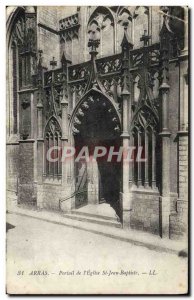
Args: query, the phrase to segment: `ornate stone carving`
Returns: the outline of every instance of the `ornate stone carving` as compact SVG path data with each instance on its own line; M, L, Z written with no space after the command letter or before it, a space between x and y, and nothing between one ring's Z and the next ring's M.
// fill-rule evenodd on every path
M79 130L74 127L72 129L74 135L78 134L79 132Z
M30 98L30 94L28 93L24 93L20 95L21 110L20 117L20 135L22 139L28 139L31 133L31 115Z
M88 103L85 101L84 103L83 101L82 107L87 110L89 107Z
M61 109L61 102L63 95L63 90L62 86L55 86L53 89L54 96L54 100L53 98L54 102L56 111L56 115L61 117L62 112Z
M79 117L75 117L74 120L74 124L76 124L80 125L81 123L81 121L77 118Z
M69 81L79 80L83 79L87 80L88 76L89 78L90 71L91 67L90 69L90 64L87 62L85 63L72 66L69 67Z
M108 26L114 26L114 19L112 14L109 9L105 8L107 7L99 6L92 14L89 19L88 26L88 32L91 36L91 32L93 34L95 34L95 38L99 40L100 36L99 32L106 28Z
M18 43L16 44L22 45L24 41L25 31L25 24L24 15L23 15L19 17L15 25L14 30L12 35L13 39L13 41L15 41Z
M112 108L110 103L105 98L104 96L100 97L98 93L94 92L89 96L87 97L85 101L82 102L78 108L73 120L73 134L77 134L81 131L80 129L82 125L82 122L84 125L84 118L87 117L90 108L93 110L94 107L102 109L103 112L108 112L110 118L110 122L112 122L112 128L113 128L115 132L120 132L121 128L120 127L120 121L114 109ZM82 111L85 110L84 112Z
M46 128L45 129L45 135L48 134L52 134L53 136L57 133L59 133L61 137L61 128L59 124L59 123L55 117L51 117L51 118L47 124Z
M84 113L80 107L78 110L78 115L83 117L84 115Z
M145 34L145 31L141 39L144 44L142 55L140 59L138 73L134 73L133 78L135 84L133 92L133 98L134 102L132 107L134 112L133 115L132 122L130 127L131 131L138 130L140 131L145 130L149 127L153 130L158 130L159 121L158 104L158 99L154 97L153 89L155 85L155 80L156 80L155 76L156 70L151 68L150 53L147 44L150 37ZM135 88L139 88L138 98L135 94Z
M52 72L50 71L46 72L44 74L44 85L46 86L50 86L52 81Z
M25 98L25 99L22 100L21 105L24 110L28 107L30 106L30 100Z
M77 13L73 15L63 19L59 21L59 28L60 40L63 41L67 42L65 41L71 40L75 38L78 38L79 28L80 26L79 21L79 17L78 13Z
M119 55L115 55L107 58L100 59L96 61L97 69L100 75L108 74L118 72L122 71L121 70L122 62L120 53Z

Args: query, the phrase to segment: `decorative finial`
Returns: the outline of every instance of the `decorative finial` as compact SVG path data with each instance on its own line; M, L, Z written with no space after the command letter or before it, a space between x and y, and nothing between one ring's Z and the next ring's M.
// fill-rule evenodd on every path
M125 48L132 49L133 47L133 45L128 35L127 29L128 29L129 20L125 18L123 22L122 20L122 25L124 28L124 35L121 43L121 47L124 49Z
M92 54L90 55L94 57L98 54L97 49L98 48L100 43L100 39L99 39L96 37L97 33L96 31L91 30L90 32L89 30L90 37L88 43L88 47L90 48L90 52L88 53Z
M144 44L144 48L146 46L148 46L149 41L151 38L152 37L147 34L147 30L144 30L144 33L140 39L140 42L141 40Z
M43 52L40 48L38 51L38 65L42 65L42 54Z
M66 69L68 64L71 64L71 61L67 59L66 58L64 52L63 53L61 59L61 64L64 71Z
M38 50L38 59L37 68L37 72L35 76L34 74L35 78L35 82L36 81L38 85L41 85L42 81L42 74L43 70L42 61L42 55L43 51L42 50Z
M166 6L161 6L161 10L164 14L164 17L168 14L169 10L170 9Z
M64 52L63 53L61 59L61 63L63 66L66 62L66 58Z
M127 21L126 19L123 23L124 30L127 31L128 26L129 22L128 18Z
M97 55L98 54L97 49L99 47L100 41L99 39L93 40L95 39L89 39L88 46L90 48L90 52L88 53Z
M50 61L50 66L51 64L53 71L54 69L57 65L57 61L55 61L55 57L54 56L52 61Z

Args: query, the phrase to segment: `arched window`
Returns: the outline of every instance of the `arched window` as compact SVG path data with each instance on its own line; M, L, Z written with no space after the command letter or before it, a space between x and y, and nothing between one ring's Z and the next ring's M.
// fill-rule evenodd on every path
M18 60L17 51L17 47L15 43L13 43L12 46L12 87L13 105L13 133L16 134L17 134L18 129L17 122L18 118L17 115L18 111L17 106L18 100L17 102L18 95L17 97L18 89Z
M21 9L16 10L9 22L8 29L7 39L8 43L8 51L7 72L8 78L7 83L9 88L8 89L9 107L8 111L9 117L9 135L17 134L19 129L18 126L18 117L19 113L18 106L18 93L20 85L21 71L21 67L19 54L21 49L21 46L24 40L24 11L21 7Z
M156 146L157 148L156 139L158 131L158 126L157 121L150 107L146 103L142 107L134 117L132 124L132 130L131 128L133 143L134 148L135 146L135 152L133 164L133 176L132 180L135 185L140 188L142 187L155 189L157 185L159 188L159 182L157 178L157 172L156 167L157 163L157 159L156 155L157 153Z
M111 12L108 8L102 7L98 7L92 14L89 19L88 26L88 34L89 34L88 38L91 38L91 35L94 34L96 39L100 39L100 45L99 49L101 57L102 56L111 55L115 53L115 35L114 20L113 16Z
M36 13L34 7L19 7L15 8L10 8L9 15L7 23L7 47L8 51L7 62L7 72L8 78L7 82L8 100L9 106L7 111L9 115L9 135L18 134L19 130L18 126L19 122L19 100L18 102L19 97L18 93L20 89L25 88L32 86L32 74L33 76L35 71L35 67L36 41Z
M127 32L130 39L132 42L132 16L128 9L126 8L122 8L122 7L118 10L117 21L117 52L121 52L121 43L123 38L124 32L123 23L127 21L128 23Z
M142 42L140 40L145 31L149 34L149 7L139 6L137 6L134 12L133 17L134 21L133 40L134 48L138 48L142 46Z
M44 142L44 150L45 148L44 154L45 158L44 159L45 162L44 167L44 175L47 177L61 177L62 173L61 153L62 151L61 136L61 129L59 124L55 117L52 117L47 124L45 129ZM57 161L52 161L48 158L52 157L50 158ZM50 155L47 154L50 149ZM53 149L51 148L54 147Z

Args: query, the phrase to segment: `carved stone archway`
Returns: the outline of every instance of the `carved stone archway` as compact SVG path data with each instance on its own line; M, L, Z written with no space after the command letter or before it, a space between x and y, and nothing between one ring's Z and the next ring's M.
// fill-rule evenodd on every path
M120 217L119 197L120 189L120 182L121 168L120 161L117 163L117 155L113 156L108 162L108 155L112 146L115 153L118 152L121 144L120 138L121 132L121 124L119 114L111 100L106 97L103 93L92 88L79 102L75 108L70 123L70 130L74 137L74 142L76 150L76 154L80 153L82 148L87 146L89 157L88 161L75 162L75 187L78 198L75 194L75 207L77 207L88 204L98 204L102 202L109 203ZM104 147L106 153L103 157L94 159L94 155L95 147Z

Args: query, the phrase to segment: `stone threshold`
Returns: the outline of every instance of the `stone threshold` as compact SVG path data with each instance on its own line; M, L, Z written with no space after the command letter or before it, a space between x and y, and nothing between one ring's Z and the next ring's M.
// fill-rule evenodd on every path
M72 228L74 228L78 230L82 230L96 234L101 235L121 241L130 243L133 245L145 247L151 250L159 252L163 252L181 256L187 256L187 245L186 241L177 241L159 237L150 233L138 231L133 229L125 229L112 227L104 225L97 224L79 221L66 218L64 213L57 211L38 210L19 207L15 206L16 207L8 207L7 212L9 214L14 214L39 220L52 223L58 225L66 226Z

